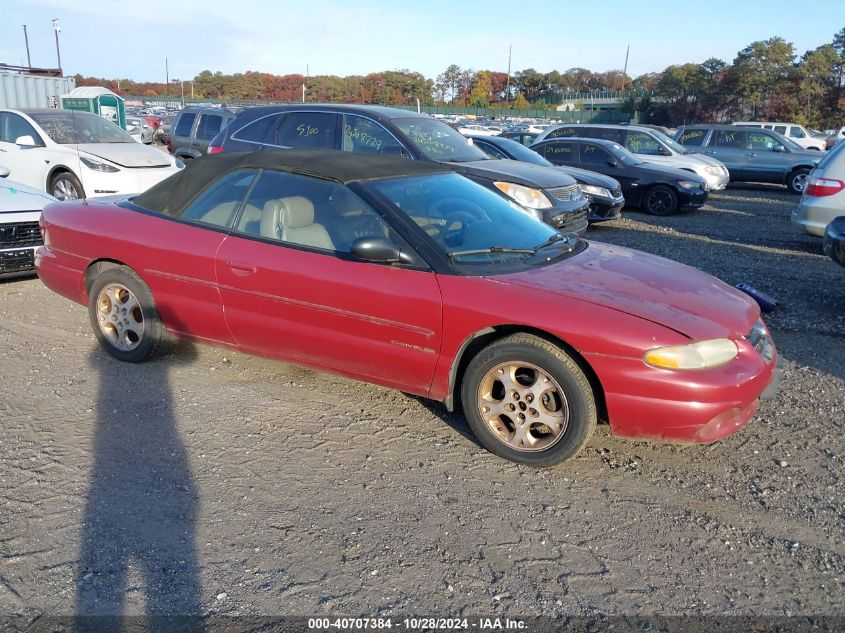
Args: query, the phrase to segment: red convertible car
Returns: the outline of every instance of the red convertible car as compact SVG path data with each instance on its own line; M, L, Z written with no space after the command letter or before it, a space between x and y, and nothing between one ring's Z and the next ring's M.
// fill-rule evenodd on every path
M42 214L44 245L37 253L37 273L49 288L88 307L94 333L108 353L126 362L144 361L157 351L167 330L174 335L324 369L444 402L449 409L461 407L479 441L496 455L521 463L547 467L573 457L588 441L598 420L608 420L615 435L708 444L737 430L753 415L761 398L775 391L778 357L757 305L735 289L696 269L644 253L562 235L499 195L442 167L386 156L290 150L217 155L195 160L190 167L131 200L115 203L79 201L49 205Z

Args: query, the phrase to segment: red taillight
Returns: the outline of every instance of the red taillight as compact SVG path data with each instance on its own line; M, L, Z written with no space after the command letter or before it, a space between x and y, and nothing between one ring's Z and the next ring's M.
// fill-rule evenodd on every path
M218 146L210 145L207 152L210 155L222 153L224 152L224 148L222 146Z
M839 180L833 179L814 177L809 177L805 194L809 196L821 197L834 195L845 189L845 182Z

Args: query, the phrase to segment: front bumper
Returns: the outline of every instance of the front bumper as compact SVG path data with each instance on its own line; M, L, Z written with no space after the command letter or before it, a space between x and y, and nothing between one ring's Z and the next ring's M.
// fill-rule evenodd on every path
M653 368L638 359L585 355L604 387L608 415L613 435L685 443L712 443L742 428L756 412L761 399L774 397L780 378L779 357L773 345L768 349L770 360L766 360L746 338L736 341L741 351L733 361L720 367L697 371L678 371Z
M625 204L625 198L621 196L610 198L599 196L588 195L590 202L589 222L593 223L616 220L621 218L623 208Z
M719 175L714 175L707 172L697 174L704 178L710 191L720 191L725 189L730 180L730 176L726 169L725 172Z
M36 247L20 248L0 249L0 279L4 279L25 276L30 276L35 275L35 264L34 262Z
M678 192L678 198L679 206L683 208L693 208L703 206L708 199L709 191L700 189L690 190L684 189Z
M543 221L557 229L564 232L576 235L583 235L586 231L589 223L590 209L590 204L588 199L582 196L581 198L575 201L567 203L560 201L553 207L541 210L543 217Z
M174 166L172 167L138 168L123 168L119 171L112 173L95 171L86 167L82 167L80 179L87 197L91 198L119 194L134 194L141 193L180 170Z

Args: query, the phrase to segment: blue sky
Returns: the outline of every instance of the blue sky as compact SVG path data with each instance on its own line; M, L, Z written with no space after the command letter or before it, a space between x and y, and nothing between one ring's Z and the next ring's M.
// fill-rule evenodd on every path
M632 46L628 68L632 76L663 69L673 63L700 62L713 55L731 63L738 50L752 42L778 35L795 44L798 55L832 40L833 34L845 26L845 1L814 0L808 4L780 1L709 0L701 2L651 0L590 2L490 0L484 2L353 0L215 2L211 0L145 0L131 3L113 0L0 0L3 18L0 28L0 62L14 64L27 63L22 24L28 25L32 65L56 67L56 50L51 18L59 18L62 65L66 73L150 81L165 81L165 57L169 60L170 78L190 79L204 69L228 73L257 70L279 74L300 73L344 75L407 68L433 78L453 62L464 68L507 71L508 45L513 45L512 69L562 70L578 66L600 71L623 67L626 45Z

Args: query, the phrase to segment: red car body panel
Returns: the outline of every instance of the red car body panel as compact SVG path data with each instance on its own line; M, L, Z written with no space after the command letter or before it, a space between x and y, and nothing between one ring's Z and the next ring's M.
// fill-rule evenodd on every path
M221 246L217 260L217 276L227 321L238 346L252 353L274 356L326 368L364 380L420 394L427 395L440 346L442 323L441 298L436 276L430 273L344 259L229 235Z
M759 397L773 379L777 357L767 363L744 337L759 318L759 309L750 299L700 271L638 252L592 242L584 251L555 264L520 273L483 277L448 275L350 260L266 241L237 237L223 232L112 205L83 203L47 206L41 217L46 241L35 257L39 275L48 288L85 305L84 273L92 262L105 259L121 262L136 271L150 287L166 328L178 334L231 346L253 354L289 360L443 401L452 394L459 355L475 335L503 325L540 331L572 348L599 382L612 431L620 435L692 442L711 442L740 428L755 412ZM645 349L717 337L731 337L741 349L736 359L720 367L695 372L651 368L642 359Z

